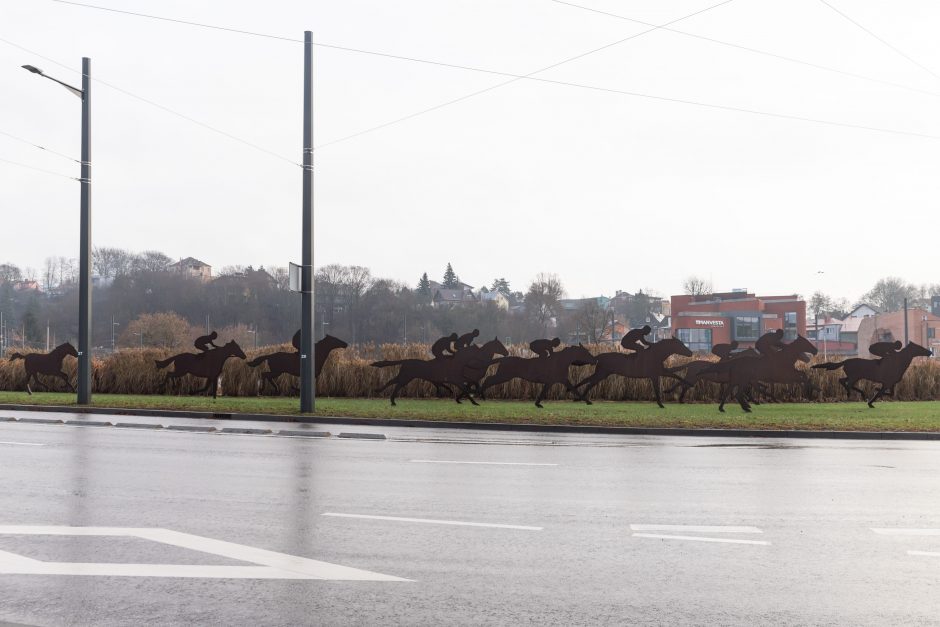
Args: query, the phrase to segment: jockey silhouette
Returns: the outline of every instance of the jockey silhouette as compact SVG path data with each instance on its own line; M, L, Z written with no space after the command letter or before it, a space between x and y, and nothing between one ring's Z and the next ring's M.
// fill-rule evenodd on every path
M455 351L458 351L468 347L472 344L473 341L480 333L478 329L474 329L473 331L462 335L454 342L454 347Z
M647 348L651 345L643 338L651 332L651 327L646 325L641 328L632 329L621 339L621 346L626 349L637 351L648 349Z
M212 342L219 337L218 336L217 332L213 330L210 334L198 337L194 342L195 348L202 352L207 352L213 349L220 348Z
M763 356L771 355L777 351L782 349L786 346L782 341L784 333L783 329L776 329L775 331L769 332L762 335L755 343L755 349Z
M712 353L720 358L720 361L725 361L731 358L732 352L738 348L738 341L733 341L730 343L721 343L714 345L711 351Z
M548 339L537 339L530 342L529 347L531 351L535 353L539 357L547 357L553 354L553 350L560 345L561 339L557 337L550 340Z
M452 348L452 344L459 339L457 333L453 333L448 336L445 336L435 341L431 348L431 351L435 358L442 358L452 356L456 351ZM445 355L446 352L450 355Z
M880 358L884 358L898 351L902 348L902 341L896 341L894 342L878 342L869 346L869 352L874 355Z

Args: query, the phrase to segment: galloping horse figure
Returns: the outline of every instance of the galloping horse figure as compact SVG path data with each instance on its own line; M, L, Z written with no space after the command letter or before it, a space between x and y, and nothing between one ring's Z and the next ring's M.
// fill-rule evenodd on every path
M288 374L296 377L300 377L300 356L299 352L277 352L260 356L248 362L247 366L256 367L266 362L270 370L261 374L262 381L259 393L264 391L265 384L269 383L274 389L275 395L280 393L276 380L281 374ZM331 335L327 335L315 343L315 378L318 378L328 356L333 350L346 348L348 344L342 340Z
M795 340L785 345L781 350L759 357L744 357L716 364L704 370L705 374L727 370L728 374L728 384L719 406L719 411L724 412L724 406L731 395L735 394L736 399L744 411L749 413L752 409L747 397L752 396L752 390L761 383L798 383L803 385L806 396L811 398L815 388L806 373L797 369L794 364L798 361L805 361L804 353L817 354L819 350L810 341L800 335Z
M395 399L402 388L415 379L422 379L430 382L438 387L452 385L458 388L461 393L455 395L455 399L459 404L460 398L467 396L473 405L479 405L470 395L470 385L479 386L479 379L484 376L495 355L508 355L508 350L497 338L481 346L471 345L451 356L440 357L429 360L412 359L376 361L370 365L377 367L400 366L398 374L376 391L381 392L394 384L390 400L392 406L396 405Z
M162 369L174 363L174 371L167 374L163 384L166 389L171 379L179 379L188 374L198 378L208 379L206 385L192 393L197 394L207 391L211 386L213 398L217 398L218 390L218 380L225 361L232 356L241 359L247 358L245 354L236 342L232 340L222 346L204 353L181 353L163 360L155 361L157 368Z
M904 348L881 359L874 360L858 358L853 358L840 362L833 362L814 365L815 369L836 370L842 367L846 376L839 379L839 383L845 388L849 399L853 390L858 392L864 400L865 394L856 384L861 380L867 380L882 385L867 402L869 408L874 408L873 403L884 395L893 396L895 386L903 377L906 371L915 357L928 357L932 355L932 351L915 343L911 342Z
M41 382L37 375L41 374L58 377L63 380L71 392L76 392L69 380L68 376L62 369L62 364L66 356L78 357L77 351L70 343L66 342L56 347L48 354L35 353L24 355L14 352L10 358L10 362L19 359L23 359L26 373L26 378L24 383L27 393L32 396L30 381L34 380L37 384L48 390L48 386Z
M654 390L658 407L663 408L660 377L665 376L677 377L664 366L664 361L673 355L691 356L692 352L678 338L669 338L650 344L647 349L642 349L630 354L615 352L604 353L597 356L597 364L593 374L577 384L575 389L585 386L578 399L591 404L587 396L590 390L611 375L618 375L629 378L649 378Z
M580 345L567 347L546 357L525 358L519 357L506 357L495 362L498 366L496 373L486 378L480 388L481 399L489 387L517 378L543 385L535 401L536 407L543 408L541 403L549 389L556 384L565 385L567 391L577 396L577 391L568 378L570 365L580 366L597 364L597 359L586 348Z
M681 387L678 402L684 404L684 396L700 381L716 383L720 385L719 397L723 397L728 380L728 363L732 360L744 357L758 357L759 353L753 349L746 349L716 363L708 360L695 360L680 366L664 369L664 376L677 379L677 383L672 388L665 390L665 394L670 394ZM723 366L719 369L713 369L706 373L702 372L720 364ZM684 376L680 376L674 373L685 370Z

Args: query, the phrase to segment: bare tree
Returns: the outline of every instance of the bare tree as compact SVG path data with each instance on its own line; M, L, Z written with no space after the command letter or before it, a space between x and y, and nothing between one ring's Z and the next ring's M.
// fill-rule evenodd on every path
M879 280L872 289L863 296L863 300L875 305L885 312L897 311L903 308L904 299L906 298L912 301L919 299L921 290L897 277L887 277ZM911 306L916 303L910 302Z
M22 280L22 272L18 266L10 263L0 264L0 283L12 282Z
M695 275L689 275L683 283L683 290L685 294L696 296L705 295L713 293L713 287L711 281Z
M558 302L564 295L564 289L558 275L549 273L540 273L531 283L525 297L526 316L539 327L543 335L547 330L549 321L556 317L558 312Z
M166 271L168 266L172 263L172 259L160 251L151 250L145 251L135 256L133 260L133 264L134 272L138 273L145 272L162 272Z

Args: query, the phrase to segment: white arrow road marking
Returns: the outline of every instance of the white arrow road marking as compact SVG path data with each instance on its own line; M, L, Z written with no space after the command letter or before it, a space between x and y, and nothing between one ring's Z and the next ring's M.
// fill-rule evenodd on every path
M644 532L653 531L666 531L712 533L763 533L759 528L751 526L718 526L696 525L645 524L630 524L631 531L640 531Z
M77 575L151 577L257 579L296 579L364 581L411 581L406 579L224 541L158 528L40 526L0 525L0 534L31 535L134 537L256 564L252 566L185 565L163 564L132 564L47 562L29 558L0 550L0 574Z
M940 536L940 529L922 528L872 528L871 530L877 534L886 535L913 536Z
M425 463L448 464L463 464L486 465L500 465L523 466L559 466L555 463L539 463L517 462L476 461L463 461L441 460L428 460L412 459L411 463Z
M633 537L651 538L696 541L704 542L725 543L747 544L754 545L770 545L771 543L767 541L746 540L742 540L730 538L718 538L693 536L675 535L640 533L633 533Z
M485 523L443 520L400 517L339 513L327 512L322 514L323 516L379 520L433 524L480 527L512 529L535 531L542 531L542 527L529 526L505 524Z

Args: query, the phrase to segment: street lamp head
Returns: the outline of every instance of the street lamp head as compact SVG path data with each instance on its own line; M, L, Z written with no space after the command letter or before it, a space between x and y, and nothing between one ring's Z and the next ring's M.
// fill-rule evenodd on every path
M44 75L42 70L34 66L30 65L24 65L20 67L22 67L30 72L41 75Z

